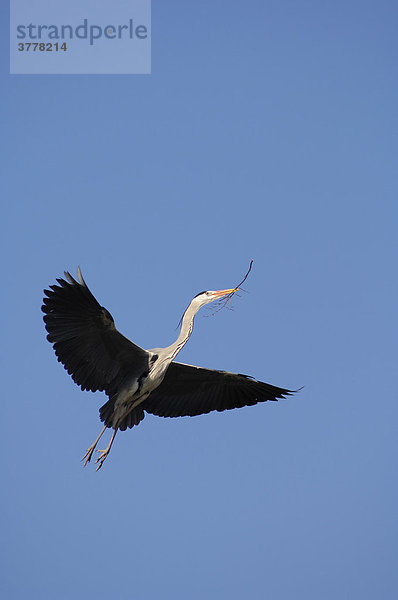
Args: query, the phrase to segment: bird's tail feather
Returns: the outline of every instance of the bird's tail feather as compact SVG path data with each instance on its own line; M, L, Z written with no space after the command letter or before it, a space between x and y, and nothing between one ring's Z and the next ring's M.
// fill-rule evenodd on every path
M143 419L145 415L144 410L138 406L131 411L121 422L117 428L123 431L134 426L139 424ZM100 417L101 421L108 427L114 427L113 419L114 413L115 403L114 399L110 399L99 409Z

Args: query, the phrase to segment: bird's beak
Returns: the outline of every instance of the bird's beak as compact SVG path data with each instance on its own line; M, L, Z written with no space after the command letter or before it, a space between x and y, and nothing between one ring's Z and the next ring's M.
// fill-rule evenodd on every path
M234 288L230 289L226 289L213 292L214 296L217 298L219 298L225 295L231 294L236 292L240 288Z

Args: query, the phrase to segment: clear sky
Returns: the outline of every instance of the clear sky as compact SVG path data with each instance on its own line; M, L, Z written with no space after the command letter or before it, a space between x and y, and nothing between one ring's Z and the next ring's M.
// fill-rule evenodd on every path
M2 241L2 432L1 436L2 522L1 592L4 599L126 599L153 600L271 598L275 600L395 599L397 595L397 420L397 155L396 2L387 1L182 1L152 2L152 76L9 76L7 10L1 5L1 153L3 214ZM106 396L80 391L57 362L45 336L41 311L42 291L67 269L74 273L79 263L94 294L109 309L121 331L142 347L166 346L175 339L177 322L191 297L202 290L232 287L242 278L252 257L255 261L243 295L233 300L234 311L223 310L209 319L205 309L197 316L194 333L179 358L184 362L245 373L282 387L305 388L285 401L192 418L164 419L148 415L138 427L120 434L101 472L79 460L101 429L98 412Z

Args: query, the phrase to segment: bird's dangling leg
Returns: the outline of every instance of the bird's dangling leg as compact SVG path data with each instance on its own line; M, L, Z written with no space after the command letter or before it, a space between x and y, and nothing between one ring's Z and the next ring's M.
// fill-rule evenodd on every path
M104 427L95 441L88 449L86 453L81 460L82 462L84 459L84 467L86 466L88 462L90 462L93 453L101 437L107 428L107 426L104 426Z
M96 451L100 453L100 456L96 459L95 463L99 463L96 469L97 472L102 466L102 465L110 451L117 432L116 428L113 433L109 443L106 449L104 450L98 450Z

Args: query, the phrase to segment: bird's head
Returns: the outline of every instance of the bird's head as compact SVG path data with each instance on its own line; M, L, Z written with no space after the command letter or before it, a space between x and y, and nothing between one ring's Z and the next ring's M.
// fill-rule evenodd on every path
M238 291L238 287L234 288L214 291L210 290L211 291L204 291L198 294L193 298L192 302L199 308L209 303L222 298L233 294Z
M238 292L239 287L227 289L214 291L210 290L201 292L194 297L185 311L180 320L178 325L179 327L182 323L185 315L189 314L193 318L200 308L216 300L221 300L219 299L225 298L225 303L237 290Z
M183 323L184 316L188 314L192 319L201 307L206 305L214 301L220 300L220 306L215 312L226 306L233 294L240 290L242 285L248 276L251 270L253 262L253 258L250 263L249 268L244 278L238 285L233 288L213 291L211 290L201 292L195 296L184 313L180 320L179 325Z

